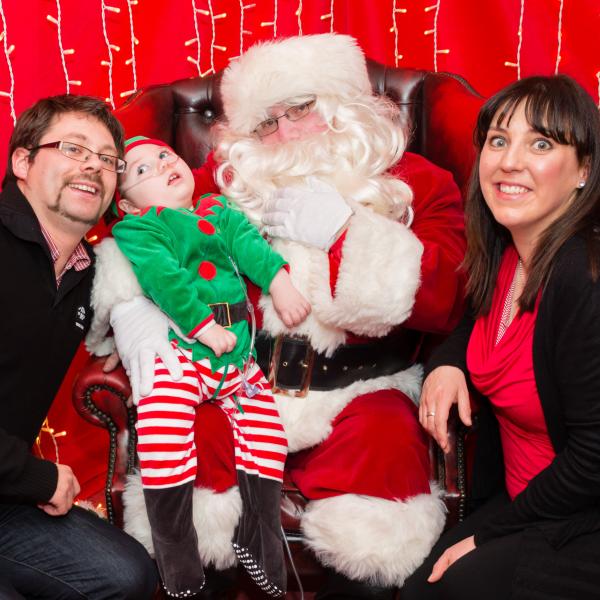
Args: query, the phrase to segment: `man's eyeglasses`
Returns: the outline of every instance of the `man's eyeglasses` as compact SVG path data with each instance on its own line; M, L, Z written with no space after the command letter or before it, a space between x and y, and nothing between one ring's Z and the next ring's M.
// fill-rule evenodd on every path
M284 117L291 121L297 121L307 116L313 108L316 102L316 97L313 98L303 103L289 107L284 113L276 117L271 117L259 123L253 131L253 133L262 138L276 132L279 127L279 120Z
M75 143L64 141L56 141L43 144L29 149L30 152L45 148L54 148L58 149L67 157L80 162L86 162L94 154L99 157L103 169L120 174L124 172L127 165L126 161L118 157L106 154L95 152L81 145Z

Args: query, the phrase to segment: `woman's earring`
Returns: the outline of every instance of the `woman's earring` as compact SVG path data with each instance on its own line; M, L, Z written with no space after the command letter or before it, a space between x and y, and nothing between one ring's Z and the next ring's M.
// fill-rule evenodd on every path
M577 187L580 189L584 188L586 181L584 180L580 180L578 183Z

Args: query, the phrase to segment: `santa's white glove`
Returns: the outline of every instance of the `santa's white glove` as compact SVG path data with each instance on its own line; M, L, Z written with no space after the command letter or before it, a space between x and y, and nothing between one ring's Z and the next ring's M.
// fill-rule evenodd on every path
M141 295L132 300L118 304L111 310L110 322L114 333L115 344L131 383L133 401L136 406L141 396L146 396L152 391L154 382L155 361L156 355L160 357L174 380L179 380L183 374L180 362L168 339L169 319L155 304Z
M264 229L268 236L291 240L327 251L345 228L353 212L339 193L331 186L315 178L310 178L306 187L285 187L277 190L265 204L265 211L262 217Z

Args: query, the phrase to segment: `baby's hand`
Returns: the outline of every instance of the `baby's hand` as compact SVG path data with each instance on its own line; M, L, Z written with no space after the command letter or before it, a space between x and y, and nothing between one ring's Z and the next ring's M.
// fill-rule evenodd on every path
M285 269L281 269L277 274L272 281L269 289L272 299L274 307L279 317L287 327L291 328L298 325L303 322L311 311L310 305L306 299L294 286L289 275Z
M203 333L199 335L195 336L199 341L210 348L215 354L218 357L225 353L232 351L235 347L237 340L237 336L232 332L226 329L219 324L215 324Z

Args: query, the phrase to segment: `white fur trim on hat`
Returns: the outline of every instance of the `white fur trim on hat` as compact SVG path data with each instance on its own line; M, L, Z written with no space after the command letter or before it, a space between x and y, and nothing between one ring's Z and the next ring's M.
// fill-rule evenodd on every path
M243 135L250 134L259 123L266 118L266 109L288 98L313 94L320 96L334 96L348 101L372 92L367 70L365 56L352 36L337 34L317 34L272 41L252 46L240 57L230 63L223 75L221 87L225 115L232 130Z
M242 511L242 505L239 489L235 486L222 493L218 493L206 488L194 488L193 499L193 513L194 523L197 533L199 551L203 564L212 566L219 571L237 564L237 559L231 542ZM124 511L124 530L136 539L153 555L154 551L149 521L147 515L141 480L138 473L128 477L123 497Z
M307 545L313 550L320 561L351 579L366 581L374 585L387 586L401 586L407 577L412 574L428 555L444 527L446 510L439 489L432 485L432 494L419 494L404 501L398 500L392 501L374 497L349 494L314 501L309 504L301 522Z

